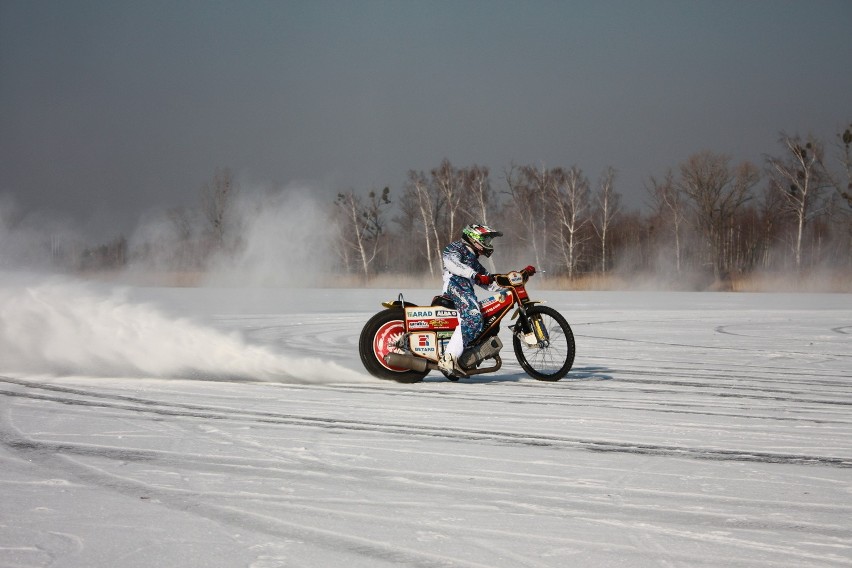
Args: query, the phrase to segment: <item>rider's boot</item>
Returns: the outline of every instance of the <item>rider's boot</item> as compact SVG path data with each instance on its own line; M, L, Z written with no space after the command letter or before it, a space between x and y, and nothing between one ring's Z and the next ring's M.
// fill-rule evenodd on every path
M458 377L466 377L467 373L462 369L457 360L452 354L445 352L438 362L439 369L450 375Z

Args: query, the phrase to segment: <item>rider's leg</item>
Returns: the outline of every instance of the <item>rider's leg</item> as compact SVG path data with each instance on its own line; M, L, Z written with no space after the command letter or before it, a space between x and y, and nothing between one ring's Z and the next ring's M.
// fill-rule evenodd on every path
M458 368L457 361L462 354L465 347L471 343L482 331L483 321L479 303L476 294L472 290L468 291L460 287L451 287L446 291L454 302L459 314L460 325L455 330L445 350L444 357L439 365L443 368L449 367Z
M455 329L445 349L445 353L451 355L457 360L463 352L464 348L463 336L461 327L459 324Z
M482 331L483 325L483 319L478 301L474 295L473 300L468 302L464 308L459 308L460 321L462 330L462 336L464 348L466 348L471 342L477 338Z
M483 323L483 318L480 309L480 305L475 292L471 286L463 286L450 284L447 288L446 292L453 301L458 312L463 342L463 348L467 347L482 331Z

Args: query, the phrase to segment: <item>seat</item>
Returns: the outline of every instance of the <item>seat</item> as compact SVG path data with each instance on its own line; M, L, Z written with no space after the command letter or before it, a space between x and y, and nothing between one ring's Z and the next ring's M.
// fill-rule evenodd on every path
M451 298L443 294L434 296L432 301L431 306L440 306L444 307L448 309L456 309L454 303Z

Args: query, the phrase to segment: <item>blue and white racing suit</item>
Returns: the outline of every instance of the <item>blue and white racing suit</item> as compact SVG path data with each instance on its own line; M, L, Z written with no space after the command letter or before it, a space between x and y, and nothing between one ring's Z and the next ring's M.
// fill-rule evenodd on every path
M460 333L458 327L446 348L447 352L458 358L466 347L482 332L483 320L479 302L474 289L474 277L478 274L489 274L479 261L478 256L462 239L451 243L442 250L443 272L443 293L452 299L459 313L460 325ZM499 290L500 288L494 284L488 287L478 285L489 290Z

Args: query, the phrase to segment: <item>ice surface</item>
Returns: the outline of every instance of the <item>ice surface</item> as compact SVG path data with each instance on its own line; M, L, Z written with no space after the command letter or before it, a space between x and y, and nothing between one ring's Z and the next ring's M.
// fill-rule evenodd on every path
M357 341L361 325L399 290L281 290L110 288L51 282L0 288L0 566L139 567L479 566L484 567L641 566L851 566L852 558L852 297L846 294L576 293L530 291L564 313L574 329L578 347L574 370L559 383L540 383L525 376L507 348L502 371L453 384L434 372L421 384L403 385L366 378L358 360ZM403 291L410 301L427 302L433 290Z

